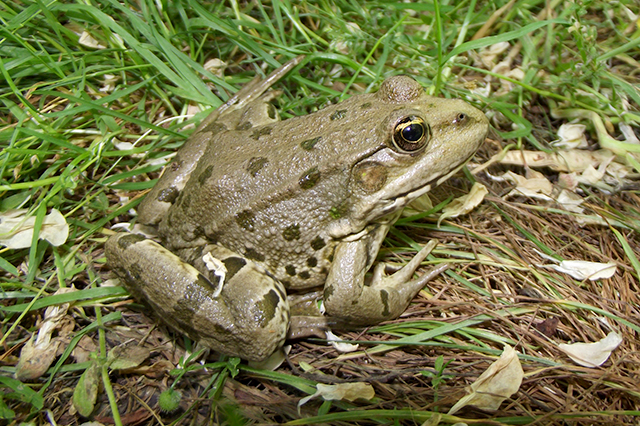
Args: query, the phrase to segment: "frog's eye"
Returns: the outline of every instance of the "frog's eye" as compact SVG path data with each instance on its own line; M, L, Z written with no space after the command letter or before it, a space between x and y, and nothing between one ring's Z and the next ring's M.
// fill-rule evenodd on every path
M417 116L408 116L401 119L395 126L392 138L394 146L401 152L413 153L424 147L428 141L430 136L430 129L423 119Z

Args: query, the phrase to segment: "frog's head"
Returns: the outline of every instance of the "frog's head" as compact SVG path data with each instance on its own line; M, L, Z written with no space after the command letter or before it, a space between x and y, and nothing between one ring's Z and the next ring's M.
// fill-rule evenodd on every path
M351 170L350 184L354 211L351 219L361 223L370 223L397 212L412 201L446 180L458 171L474 154L486 137L489 125L483 112L461 100L445 99L427 96L418 82L407 76L397 76L386 79L376 95L379 102L389 105L388 113L377 130L378 148L355 163Z

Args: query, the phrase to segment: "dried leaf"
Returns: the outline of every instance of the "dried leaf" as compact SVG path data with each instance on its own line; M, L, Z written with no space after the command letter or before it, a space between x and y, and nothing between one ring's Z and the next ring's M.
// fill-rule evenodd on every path
M99 42L90 34L86 31L86 30L81 33L78 43L86 47L89 47L95 49L106 49L107 47Z
M545 176L538 172L528 169L527 172L527 176L522 176L510 171L502 175L502 178L508 181L516 184L516 186L511 192L504 196L505 199L515 196L523 196L540 199L548 201L553 200L550 196L554 187Z
M463 407L469 405L473 405L486 410L496 411L502 402L516 392L520 387L524 374L516 352L511 346L505 345L504 351L498 360L491 364L489 368L470 386L470 393L458 401L450 410L448 414L452 415L458 411Z
M558 133L559 140L552 142L552 145L560 148L568 149L583 148L589 147L585 135L586 126L582 124L566 123L560 126Z
M118 82L119 78L117 75L113 74L104 74L103 79L102 87L99 90L99 92L104 93L111 93L115 90L116 86L117 81Z
M602 163L597 169L590 165L583 171L577 179L577 183L582 183L590 185L595 185L603 180L605 173L605 171L602 166L606 163Z
M588 110L572 109L562 110L552 109L551 113L554 118L589 119L596 132L597 139L601 148L606 149L619 156L623 157L628 154L632 155L640 152L640 141L639 141L630 125L626 124L619 127L625 137L625 141L620 141L610 136L608 132L615 130L609 121L605 122L597 112Z
M109 47L100 42L87 31L83 29L81 33L79 33L80 27L75 31L79 36L78 42L80 45L94 49L101 50ZM110 36L110 42L115 46L119 46L123 48L124 42L121 36L117 34L113 33Z
M592 281L604 278L609 278L613 276L617 269L617 265L612 262L604 263L584 261L574 260L563 260L557 265L541 265L541 266L554 269L559 272L565 273L580 281L588 279Z
M608 150L588 151L576 149L573 150L563 151L556 153L547 153L539 151L508 151L500 161L501 164L525 166L534 168L547 167L554 171L563 172L573 172L582 173L589 166L596 168L602 163L609 163L616 156Z
M32 381L42 376L48 369L56 358L60 341L56 339L49 340L45 345L36 345L34 342L35 335L32 335L22 349L20 355L19 361L16 367L15 376L19 381Z
M559 318L553 317L544 320L544 321L534 324L534 326L537 330L543 334L548 337L552 337L556 333L558 324L559 324Z
M203 65L206 70L212 73L218 77L223 78L224 76L224 71L228 64L218 58L214 58L209 60Z
M342 342L339 342L340 338L338 338L335 334L330 331L326 331L326 337L328 341L338 352L345 353L353 352L357 350L359 346L358 344L354 344Z
M475 183L468 194L455 199L444 208L442 213L438 220L437 225L439 227L442 220L449 218L453 218L467 214L470 212L483 201L488 192L485 186L479 183Z
M169 374L169 372L175 369L175 365L167 360L160 360L151 365L143 365L133 368L127 370L127 373L135 375L143 375L155 379L159 379Z
M480 58L483 64L488 68L492 68L494 63L498 56L507 50L511 45L507 42L500 42L489 46L485 48L480 51Z
M531 169L527 169L526 176L522 176L510 171L505 173L501 176L492 178L497 181L507 181L517 185L507 194L503 198L507 199L514 196L522 196L545 201L552 201L556 203L564 209L568 211L579 213L583 213L583 208L579 206L584 202L584 199L578 195L563 188L575 189L578 183L575 173L569 174L563 174L564 179L561 183L560 188L556 187L541 173Z
M421 424L421 426L437 426L441 425L443 415L439 413L433 413L426 421ZM468 426L467 424L463 423L457 423L452 426Z
M29 210L23 209L4 212L0 214L0 245L4 245L11 249L19 249L31 247L35 222L35 216L27 216ZM43 239L48 241L55 246L59 246L67 241L69 230L68 225L63 215L56 209L52 209L50 214L46 215L44 219L40 230L39 239Z
M64 324L64 319L69 307L68 303L51 306L46 309L44 315L44 320L40 325L37 334L33 334L30 339L21 350L19 361L16 367L15 376L18 380L25 381L33 380L43 375L51 365L58 354L58 349L61 342L61 338L52 338L52 334ZM76 291L75 287L69 288L61 288L53 294L62 294Z
M81 363L86 362L90 360L90 354L97 351L98 348L96 343L94 341L88 334L83 335L78 343L73 350L71 354L74 358L77 363Z
M585 201L582 197L572 192L562 189L557 196L555 200L561 207L568 211L582 214L584 210L580 205Z
M622 342L622 338L617 332L610 332L606 337L597 342L589 343L559 344L559 349L565 353L576 363L582 366L593 368L600 366L608 359L612 351L616 349Z
M327 385L318 383L314 394L301 399L298 404L298 409L310 400L320 396L325 400L342 400L353 401L357 399L361 399L370 400L375 396L375 392L373 388L370 384L362 382L357 382L353 383L345 383L333 385Z
M122 344L109 351L107 358L107 364L111 370L123 370L137 367L149 357L150 351L146 348L132 344Z
M429 193L425 193L411 202L403 212L403 216L410 216L415 214L418 212L424 212L433 209L433 204L429 196Z

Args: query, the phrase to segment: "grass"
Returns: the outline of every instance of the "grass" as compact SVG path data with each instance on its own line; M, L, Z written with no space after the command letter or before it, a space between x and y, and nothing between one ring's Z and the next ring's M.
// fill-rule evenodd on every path
M72 396L82 376L87 398L97 398L91 417L102 422L152 424L420 424L543 424L547 425L636 424L640 416L638 355L640 250L637 146L623 141L626 128L637 136L640 119L640 33L637 1L539 2L532 0L439 3L365 2L290 2L104 1L64 2L25 0L0 4L0 211L22 208L36 218L30 246L23 249L0 248L2 298L1 313L0 418L32 423L79 424L85 420L71 408ZM304 63L274 87L282 93L275 102L283 118L306 114L353 94L376 90L386 75L411 74L433 95L464 99L485 110L494 129L466 172L432 192L436 212L405 218L391 232L380 256L393 263L403 263L432 236L442 242L428 263L449 262L452 268L427 286L401 319L340 337L359 342L361 352L341 355L314 339L294 343L289 364L274 372L251 368L230 359L202 365L189 355L193 343L154 325L153 319L133 306L125 291L111 282L102 247L114 224L133 219L131 212L154 182L168 157L179 148L197 123L257 75L263 76L296 55L305 55ZM630 173L617 179L609 173L598 187L580 184L575 191L583 200L581 213L570 212L557 203L505 196L514 185L490 178L510 170L524 175L523 167L498 162L504 152L530 150L553 154L559 126L574 117L587 126L590 149L609 147ZM504 342L517 349L526 375L519 392L503 403L498 413L468 409L453 416L443 415L501 352ZM41 328L45 308L66 306L53 335L56 355L38 378L20 382L13 377L22 350L31 334ZM612 328L622 335L623 343L602 367L591 369L577 366L557 349L557 343L600 341ZM336 383L364 380L373 383L377 397L370 402L313 401L297 409L298 399L314 392L316 383ZM538 265L549 263L540 253L559 259L615 262L619 271L610 279L583 282ZM436 224L439 207L470 188L472 179L486 184L490 196L469 215ZM67 242L56 247L38 237L52 208L61 211L70 227ZM180 391L179 410L162 412L156 404L161 391ZM149 350L142 362L127 350L132 341ZM503 41L508 47L492 59L485 54L487 48ZM210 59L224 60L225 69L203 67ZM557 184L558 171L538 169ZM115 360L130 366L122 371ZM76 291L53 294L60 288Z

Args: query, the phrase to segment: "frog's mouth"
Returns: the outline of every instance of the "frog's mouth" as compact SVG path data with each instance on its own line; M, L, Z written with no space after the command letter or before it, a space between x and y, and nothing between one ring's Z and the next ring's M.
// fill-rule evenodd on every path
M466 163L475 155L475 150L471 155L456 167L446 174L435 178L424 185L396 196L392 199L384 199L380 200L383 205L379 217L383 217L395 212L403 208L414 200L427 193L432 189L438 186L450 178L463 168Z

